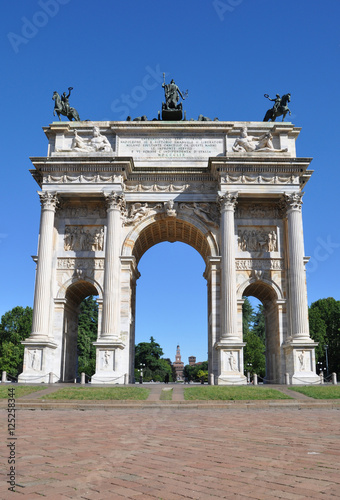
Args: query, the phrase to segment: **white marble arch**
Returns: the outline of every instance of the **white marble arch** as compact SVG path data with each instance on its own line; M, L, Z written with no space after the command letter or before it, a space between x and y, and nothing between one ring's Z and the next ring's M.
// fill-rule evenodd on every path
M218 353L214 347L219 335L219 320L218 315L220 291L220 283L218 278L220 263L219 248L215 236L207 226L197 219L186 214L181 214L176 217L165 217L161 218L156 214L147 217L135 225L124 240L122 248L122 261L130 259L131 265L134 269L130 283L132 299L129 303L129 311L128 315L130 319L130 357L133 367L135 329L134 331L136 280L139 276L137 266L140 259L145 252L154 245L164 241L177 241L185 243L191 246L199 252L206 264L204 276L207 281L208 297L207 329L208 333L208 357L212 381L218 378ZM145 247L139 244L145 234L154 229L153 234L157 233L157 229L163 228L163 237L154 237ZM179 231L171 234L165 230L168 224L179 227ZM122 280L126 283L131 278L127 278ZM128 323L125 329L129 328Z
M74 276L70 278L61 285L57 293L56 298L59 299L65 299L68 290L70 286L83 282L87 283L91 285L96 289L96 293L92 295L96 295L98 296L98 300L102 300L103 298L103 292L102 287L99 283L99 282L87 276L81 278Z

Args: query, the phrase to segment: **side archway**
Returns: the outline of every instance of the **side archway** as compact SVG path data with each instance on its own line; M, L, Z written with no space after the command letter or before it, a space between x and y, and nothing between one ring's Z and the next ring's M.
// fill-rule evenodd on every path
M285 306L285 300L279 286L273 281L269 279L258 279L252 278L247 280L239 286L237 291L238 299L242 299L243 296L257 298L263 305L263 310L265 322L265 328L266 340L265 345L266 367L266 376L264 382L269 383L279 384L283 383L285 370L284 358L282 350L283 338L283 317Z

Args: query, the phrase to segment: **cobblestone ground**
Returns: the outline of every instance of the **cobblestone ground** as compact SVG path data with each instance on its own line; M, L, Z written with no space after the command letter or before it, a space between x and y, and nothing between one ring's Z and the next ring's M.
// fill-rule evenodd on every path
M16 493L9 492L6 475L9 470L7 459L9 450L7 428L3 423L7 417L2 409L1 424L1 477L0 498L51 499L127 499L205 499L232 498L269 499L340 498L340 411L327 409L300 410L294 409L231 410L227 409L143 409L118 409L86 411L72 410L18 410L16 422Z

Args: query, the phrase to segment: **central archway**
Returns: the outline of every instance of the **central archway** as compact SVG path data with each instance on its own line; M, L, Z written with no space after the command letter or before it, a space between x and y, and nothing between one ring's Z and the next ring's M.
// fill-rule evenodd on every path
M206 265L204 277L207 281L208 292L207 296L208 306L207 324L208 334L208 358L210 374L217 373L217 362L213 347L219 334L219 318L216 312L217 308L213 306L219 296L219 281L216 277L219 260L218 246L214 235L210 230L198 221L175 217L162 217L152 216L134 227L125 240L122 253L123 260L131 257L137 266L144 253L153 246L163 242L179 242L187 244L196 250L202 257ZM130 282L131 289L130 334L130 377L133 377L135 336L136 285L139 274L137 270Z

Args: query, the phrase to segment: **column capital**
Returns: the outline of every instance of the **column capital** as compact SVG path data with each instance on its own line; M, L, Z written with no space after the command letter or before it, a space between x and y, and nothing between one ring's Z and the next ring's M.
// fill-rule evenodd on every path
M38 191L38 196L39 194L41 206L43 210L50 210L55 211L59 202L56 192Z
M297 211L301 211L302 205L303 204L302 199L304 192L294 192L290 194L284 193L284 197L282 201L283 207L286 208L287 212L292 210Z
M104 193L106 205L107 210L117 210L121 211L121 212L125 210L126 203L124 194L120 192L113 191L110 193Z
M218 197L218 202L221 212L224 210L230 210L235 211L236 203L237 205L238 192L231 192L227 191L227 192L219 194Z

